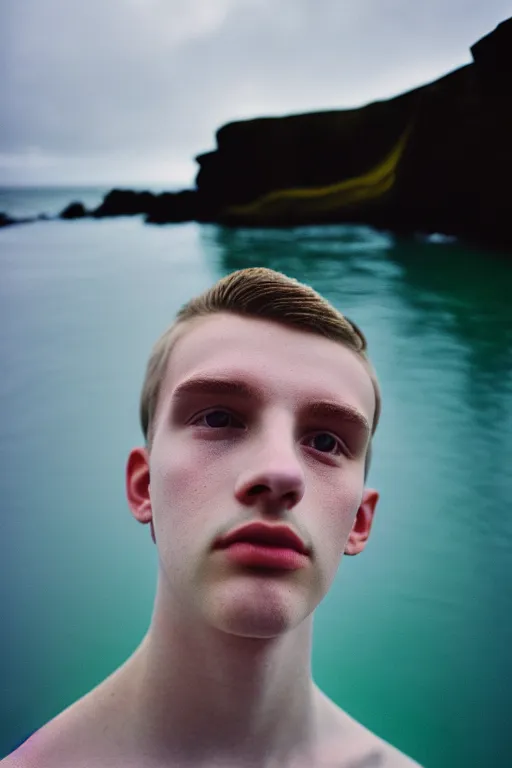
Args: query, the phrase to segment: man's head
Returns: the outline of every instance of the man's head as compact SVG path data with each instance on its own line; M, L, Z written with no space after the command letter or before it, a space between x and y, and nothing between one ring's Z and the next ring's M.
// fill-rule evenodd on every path
M380 392L361 331L313 289L272 270L255 268L232 273L183 307L172 326L158 340L149 360L141 398L141 423L147 446L131 451L127 469L127 495L135 518L150 525L159 551L161 571L173 594L216 626L241 635L271 636L299 623L313 611L330 587L343 553L358 554L367 542L379 493L365 487L373 438L380 415ZM223 551L213 548L214 542L241 524L256 521L285 524L301 537L310 554L307 567L272 575L229 565Z

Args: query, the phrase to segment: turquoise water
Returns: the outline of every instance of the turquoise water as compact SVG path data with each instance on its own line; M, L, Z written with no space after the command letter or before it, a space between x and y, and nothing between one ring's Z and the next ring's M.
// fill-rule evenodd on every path
M148 531L133 521L124 498L124 465L130 447L139 443L138 394L150 346L183 302L229 271L254 264L273 267L312 284L363 328L382 384L383 410L369 483L382 493L369 547L360 557L344 560L331 592L316 613L313 666L316 682L349 713L430 768L496 768L509 765L512 746L510 730L512 663L512 259L457 246L401 241L363 227L329 227L282 231L233 231L192 224L160 228L146 226L136 219L31 224L0 230L0 445L1 551L0 757L106 676L134 650L148 627L155 584L156 556Z

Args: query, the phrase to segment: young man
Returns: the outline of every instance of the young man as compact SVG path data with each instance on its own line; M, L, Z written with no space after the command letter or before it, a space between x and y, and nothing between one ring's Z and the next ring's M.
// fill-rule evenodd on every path
M366 341L360 330L311 288L272 270L255 268L235 272L186 305L155 346L148 364L141 400L141 421L146 445L130 451L126 474L127 501L139 523L148 524L159 555L158 582L151 625L139 648L107 680L47 724L6 760L6 768L295 768L403 768L418 765L352 719L319 690L312 678L310 660L314 611L331 586L343 554L356 555L365 548L380 494L365 485L372 440L380 414L380 390L366 351Z

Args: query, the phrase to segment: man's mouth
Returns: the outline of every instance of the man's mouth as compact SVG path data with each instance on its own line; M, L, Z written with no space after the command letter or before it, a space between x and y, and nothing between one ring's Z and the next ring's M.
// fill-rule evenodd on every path
M269 547L285 548L294 550L300 553L307 555L308 549L302 540L290 527L280 524L270 525L257 521L239 527L229 533L216 541L215 548L223 549L228 547L233 544L240 542L246 542Z
M270 525L259 522L255 522L241 526L216 542L215 548L224 550L228 559L235 563L249 567L278 569L283 570L296 570L305 566L309 558L309 551L299 536L290 527L283 525Z

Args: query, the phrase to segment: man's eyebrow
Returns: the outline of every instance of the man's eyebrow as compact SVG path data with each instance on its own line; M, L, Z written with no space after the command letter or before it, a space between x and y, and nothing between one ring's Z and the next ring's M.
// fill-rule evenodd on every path
M229 395L248 398L246 399L262 400L263 396L262 391L258 388L245 382L240 380L199 376L186 380L177 386L172 395L172 400L178 400L187 395Z
M184 381L175 388L172 397L172 401L177 401L188 395L220 395L235 396L262 402L264 398L263 391L258 387L242 380L203 376L199 376ZM370 434L370 426L365 416L353 406L330 401L320 401L311 403L303 410L309 417L347 422L357 425L368 437Z
M369 438L371 430L369 423L365 416L357 409L351 405L325 401L311 403L306 410L311 416L322 419L349 422L358 426Z

